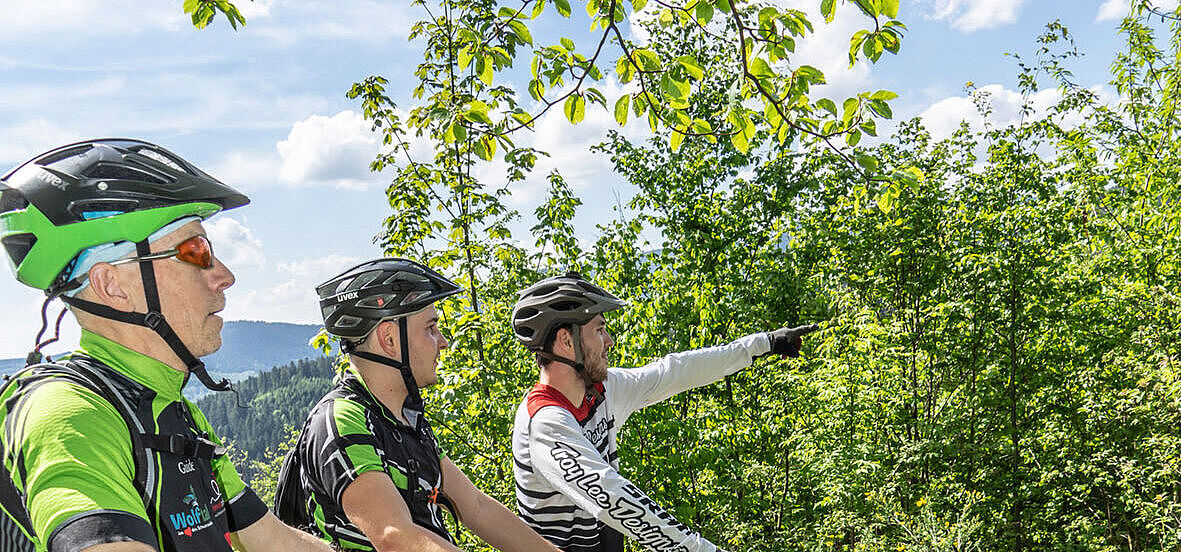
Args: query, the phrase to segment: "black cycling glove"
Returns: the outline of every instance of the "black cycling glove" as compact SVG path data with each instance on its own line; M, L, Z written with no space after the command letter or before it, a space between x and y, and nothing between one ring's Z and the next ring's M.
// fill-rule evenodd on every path
M818 324L809 324L791 328L782 328L767 333L770 343L770 350L768 354L777 354L795 358L799 358L802 345L802 336L813 332L819 329Z

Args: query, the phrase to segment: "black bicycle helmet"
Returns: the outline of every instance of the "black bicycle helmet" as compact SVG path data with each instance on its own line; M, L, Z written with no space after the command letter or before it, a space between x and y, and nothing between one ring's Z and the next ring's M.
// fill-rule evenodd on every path
M412 314L439 300L464 291L461 287L432 269L414 261L398 258L383 258L362 263L317 286L325 328L329 333L350 340L362 338L381 322Z
M424 416L425 406L410 365L408 338L407 316L423 309L437 301L464 291L461 287L437 272L417 262L399 258L383 258L360 264L316 287L326 331L341 338L341 350L356 357L399 369L408 394L402 406L402 412L409 425L425 435L430 433L429 423ZM397 360L374 353L358 350L357 347L380 322L397 319L400 337L401 358Z
M551 333L560 327L569 324L580 326L587 323L597 315L627 306L626 302L584 279L576 272L570 272L565 275L544 279L521 291L512 314L513 329L518 340L531 350L541 352Z

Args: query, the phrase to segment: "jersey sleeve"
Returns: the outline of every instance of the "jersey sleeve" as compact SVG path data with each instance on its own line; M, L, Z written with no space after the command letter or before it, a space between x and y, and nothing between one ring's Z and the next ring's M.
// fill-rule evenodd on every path
M336 504L342 504L343 491L362 474L371 471L384 471L385 467L378 449L378 444L370 429L366 408L359 403L346 399L337 398L323 405L307 428L307 451L312 455L310 469L318 469L318 481L323 491L334 499ZM392 476L398 488L406 488L405 477Z
M610 370L608 384L616 417L623 421L635 411L659 402L684 391L711 383L749 366L755 356L767 353L770 349L769 339L765 333L756 333L724 345L670 354L640 368Z
M225 498L228 525L231 532L236 532L249 526L261 519L267 513L267 506L241 478L227 454L213 459L214 476L220 487ZM185 402L199 430L206 433L210 439L219 445L223 444L203 413L196 405L186 399Z
M592 444L578 431L579 425L568 411L556 406L549 406L538 410L530 422L529 441L530 457L534 468L556 489L594 517L650 550L678 550L686 552L712 552L720 549L678 521L607 463Z
M108 402L91 391L69 382L49 380L39 384L18 399L4 419L5 448L14 484L24 493L28 512L41 549L47 548L50 552L71 552L102 543L136 541L158 548L156 536L149 522L142 499L134 485L134 462L129 431L121 415Z

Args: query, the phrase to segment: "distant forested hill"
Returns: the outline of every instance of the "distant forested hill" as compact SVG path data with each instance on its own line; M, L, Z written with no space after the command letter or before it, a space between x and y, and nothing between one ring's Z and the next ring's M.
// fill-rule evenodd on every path
M272 449L287 437L292 427L302 423L313 404L329 390L333 376L332 359L322 356L295 361L240 381L234 386L239 390L241 402L250 408L238 408L233 392L213 393L196 401L222 439L233 443L238 452L247 459L236 463L239 472L247 482L256 475L249 462L255 460L263 460L265 450Z
M299 359L320 356L319 352L307 345L321 326L257 321L230 321L225 323L222 333L223 344L219 351L203 359L209 371L216 376L237 380ZM0 374L12 374L24 366L24 358L0 359ZM186 393L191 397L204 395L204 389L195 383L186 387Z

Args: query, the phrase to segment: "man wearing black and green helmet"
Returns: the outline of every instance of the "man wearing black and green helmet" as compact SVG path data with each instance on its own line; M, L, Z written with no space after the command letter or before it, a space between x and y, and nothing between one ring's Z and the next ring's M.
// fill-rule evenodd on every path
M54 364L40 364L40 343L29 356L30 365L0 391L2 471L0 478L0 545L4 550L73 551L230 551L232 546L250 552L277 550L328 550L323 543L281 523L240 479L204 415L180 393L191 374L214 391L228 389L228 381L213 382L199 358L219 349L224 290L234 283L234 275L214 255L201 221L223 210L245 205L250 200L169 151L144 141L106 138L67 145L37 156L0 179L0 242L20 282L46 292L48 303L58 297L70 307L82 329L78 351Z

